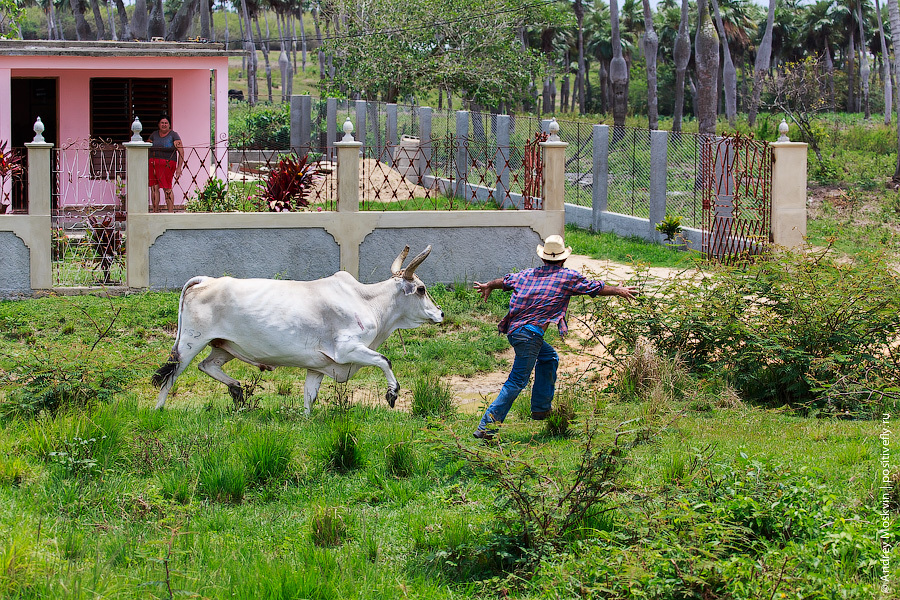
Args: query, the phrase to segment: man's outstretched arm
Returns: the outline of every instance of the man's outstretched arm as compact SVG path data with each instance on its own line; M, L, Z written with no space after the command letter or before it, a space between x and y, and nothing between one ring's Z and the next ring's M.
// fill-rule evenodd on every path
M498 278L485 283L474 282L473 288L482 294L483 299L487 300L491 293L495 289L503 289L503 278Z

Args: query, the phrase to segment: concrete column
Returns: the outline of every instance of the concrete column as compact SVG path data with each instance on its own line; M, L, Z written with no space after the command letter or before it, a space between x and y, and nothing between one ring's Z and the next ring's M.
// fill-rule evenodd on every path
M608 188L609 166L608 158L609 152L609 125L593 125L592 131L593 147L592 188L592 230L596 232L601 231L603 213L608 209Z
M356 138L362 145L363 156L365 156L367 148L367 102L363 100L355 100L356 125L355 129L356 133Z
M311 149L311 114L312 108L311 97L308 95L292 95L290 99L290 142L291 150L301 156L305 155Z
M807 143L776 142L772 144L774 162L772 176L772 199L771 232L772 241L775 245L793 248L803 245L807 230Z
M355 141L352 135L353 127L349 118L345 121L343 129L345 134L341 141L334 143L337 154L337 211L343 213L354 213L359 211L359 152L363 145L361 142ZM340 250L341 269L358 278L359 264L359 244L342 244Z
M52 288L51 226L51 184L52 180L51 163L51 151L54 144L41 142L25 143L28 155L28 217L39 217L46 220L46 226L35 230L36 241L30 245L30 278L32 290Z
M338 139L337 114L337 98L328 98L326 102L326 115L327 159L332 161L336 160L336 152L332 146Z
M495 198L498 205L502 208L508 204L512 205L508 197L509 191L509 185L510 169L508 163L510 155L510 119L508 115L496 115L495 120L496 140L495 169L498 176L498 180L496 186Z
M149 178L148 159L150 143L142 142L125 142L124 145L126 153L126 206L127 218L137 216L139 221L148 214L149 198ZM149 288L149 245L145 232L135 231L129 231L126 237L126 258L127 286L135 288Z
M394 158L391 148L399 144L399 140L397 132L397 105L392 103L386 104L386 133L384 143L387 150L385 158L389 166L394 166Z
M431 172L430 161L432 157L432 147L431 143L432 133L432 109L429 107L421 107L418 109L419 115L420 149L419 164L417 174L421 177L430 176Z
M654 130L650 133L650 172L649 191L650 195L649 202L649 231L650 239L657 239L661 242L664 238L663 234L656 231L655 226L666 217L667 151L668 131Z
M455 169L456 183L454 195L460 198L466 198L467 171L468 159L467 143L469 134L469 111L456 111L456 117L455 140L456 147L455 160Z
M548 128L550 135L547 141L539 143L543 150L543 188L542 192L543 210L548 213L548 218L554 221L549 225L549 230L560 235L564 235L565 219L565 204L564 200L565 188L565 153L568 143L561 141L558 135L559 126L554 120Z

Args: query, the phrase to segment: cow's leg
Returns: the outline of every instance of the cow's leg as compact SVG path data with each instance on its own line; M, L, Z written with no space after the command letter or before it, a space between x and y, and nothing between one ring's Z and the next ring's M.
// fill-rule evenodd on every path
M206 346L206 342L199 343L195 340L188 342L179 340L173 348L167 361L156 373L153 377L153 382L160 387L156 409L162 409L173 386L177 377L181 375L190 363Z
M213 347L210 353L198 366L199 370L228 386L229 391L233 399L238 402L243 401L243 387L241 382L231 377L224 372L222 368L225 364L235 358L232 354L220 347Z
M306 415L310 415L312 406L316 399L319 389L324 377L323 373L310 370L307 370L304 387L304 403Z
M383 355L361 344L345 348L341 348L336 352L335 361L342 364L355 364L365 366L374 366L379 368L383 371L388 383L388 390L386 394L386 398L391 408L393 408L399 392L399 385L392 371L390 360Z

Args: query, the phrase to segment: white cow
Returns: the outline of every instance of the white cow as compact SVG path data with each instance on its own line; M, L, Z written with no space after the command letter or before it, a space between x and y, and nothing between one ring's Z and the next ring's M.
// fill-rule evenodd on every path
M411 329L428 322L440 323L445 315L428 294L425 285L413 272L431 252L430 245L403 269L402 265L409 251L408 245L393 262L391 279L373 284L362 284L346 271L314 281L194 277L185 284L180 297L176 338L169 360L153 375L153 381L160 389L156 409L162 408L176 379L205 346L211 345L212 351L199 365L200 370L227 385L233 398L243 400L242 384L221 370L224 364L235 358L265 370L286 366L307 368L304 392L305 411L309 415L324 376L328 375L339 382L345 382L362 366L376 366L382 370L388 381L387 401L393 409L399 389L390 361L376 350L396 329Z

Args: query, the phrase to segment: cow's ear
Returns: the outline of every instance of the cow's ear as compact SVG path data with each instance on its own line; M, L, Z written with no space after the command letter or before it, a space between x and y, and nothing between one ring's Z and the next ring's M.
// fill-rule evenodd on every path
M403 279L401 277L401 288L405 295L415 294L419 285L416 281Z

